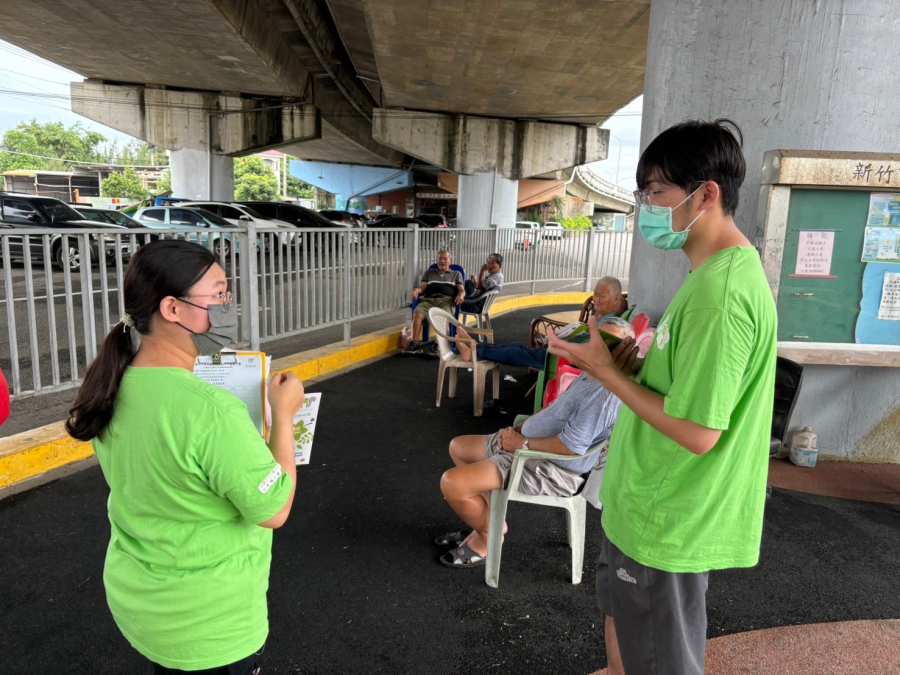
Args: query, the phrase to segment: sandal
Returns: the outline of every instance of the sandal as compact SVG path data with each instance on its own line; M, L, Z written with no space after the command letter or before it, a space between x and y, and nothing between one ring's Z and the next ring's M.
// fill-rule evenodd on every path
M439 562L447 567L456 568L470 568L486 565L486 559L475 552L467 545L463 545L446 553L439 558Z
M472 530L460 530L462 531L451 532L438 537L434 541L437 545L457 547L471 535Z

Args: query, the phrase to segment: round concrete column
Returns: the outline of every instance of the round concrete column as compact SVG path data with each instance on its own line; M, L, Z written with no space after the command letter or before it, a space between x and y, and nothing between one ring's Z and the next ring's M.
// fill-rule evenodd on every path
M209 171L207 153L201 150L183 149L170 152L173 196L194 200L234 201L234 177L233 158L229 156L212 154L212 191L208 189L208 177Z
M731 118L743 129L747 172L735 221L751 240L757 236L757 212L763 152L775 149L795 149L882 152L897 151L897 111L900 107L900 89L896 85L896 71L886 65L900 61L900 47L895 38L897 5L889 0L819 0L814 3L773 0L653 0L648 48L642 126L643 148L661 131L687 118ZM630 276L630 295L657 320L689 269L685 256L651 249L636 231Z
M897 121L900 98L895 65L900 59L900 43L896 42L897 4L889 0L818 0L814 2L785 2L781 0L653 0L647 59L641 140L644 147L661 131L687 118L731 118L743 129L747 172L735 221L750 240L755 240L763 223L757 215L763 152L776 149L897 152ZM900 399L900 380L895 369L807 366L801 394L792 418L792 426L811 424L819 436L820 453L898 462L900 458L900 414L894 403ZM657 321L690 270L686 257L679 252L660 252L647 245L635 228L629 283L629 298ZM890 446L877 439L892 438Z
M495 224L501 227L513 227L515 223L518 199L518 181L505 178L493 172L486 172L473 175L459 175L459 191L457 212L459 228L490 228Z

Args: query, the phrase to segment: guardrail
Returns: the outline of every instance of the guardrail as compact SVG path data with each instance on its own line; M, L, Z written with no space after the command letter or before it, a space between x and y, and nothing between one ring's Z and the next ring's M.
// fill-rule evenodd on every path
M0 230L0 261L3 267L3 283L0 287L0 333L8 338L0 348L0 364L16 398L78 386L105 335L124 313L123 280L128 260L140 246L159 237L193 240L215 252L226 273L238 307L240 344L255 350L263 343L330 326L343 325L345 341L349 344L352 321L409 306L411 290L441 248L448 248L470 274L477 274L491 251L503 253L506 284L545 281L581 281L586 291L597 277L610 273L627 280L631 233L575 232L546 235L528 230L310 229L282 230L251 225L214 231L204 228L150 229L78 229L60 230L29 228Z

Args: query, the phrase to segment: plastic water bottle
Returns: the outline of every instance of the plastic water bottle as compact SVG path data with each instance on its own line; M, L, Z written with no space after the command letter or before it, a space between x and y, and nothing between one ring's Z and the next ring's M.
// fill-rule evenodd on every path
M793 437L791 445L790 458L793 463L798 466L809 467L815 467L817 459L817 436L812 430L812 428L807 426L801 431L796 433Z

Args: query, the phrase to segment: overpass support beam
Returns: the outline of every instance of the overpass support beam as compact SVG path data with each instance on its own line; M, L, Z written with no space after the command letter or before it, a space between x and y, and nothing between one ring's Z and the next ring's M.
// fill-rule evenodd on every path
M900 59L900 44L894 38L895 3L854 0L822 0L816 3L786 3L781 0L713 0L703 3L685 3L678 0L653 0L648 48L641 142L643 148L664 129L686 119L732 118L743 130L747 171L734 221L751 242L759 238L763 221L758 212L764 151L779 149L834 151L896 152L897 148L897 112L900 102L895 73L883 65ZM796 426L811 425L829 454L861 461L900 462L900 377L894 368L806 365L802 390L792 417ZM688 259L679 253L657 251L635 233L632 251L629 296L657 322L689 271ZM677 28L690 25L690 36L682 35Z
M277 99L246 99L238 96L213 93L182 91L127 85L113 85L90 80L71 84L72 108L74 112L162 148L177 150L185 148L235 156L245 155L294 143L321 138L321 118L316 106Z
M373 136L376 141L457 174L470 175L496 171L503 178L517 180L604 159L608 156L609 131L593 126L553 123L530 120L517 120L390 109L374 109Z
M71 84L73 112L172 152L173 194L193 198L233 200L233 157L250 154L268 149L321 138L321 116L316 106L273 99L246 99L238 96L204 92L179 91L141 86L113 85L90 80Z

